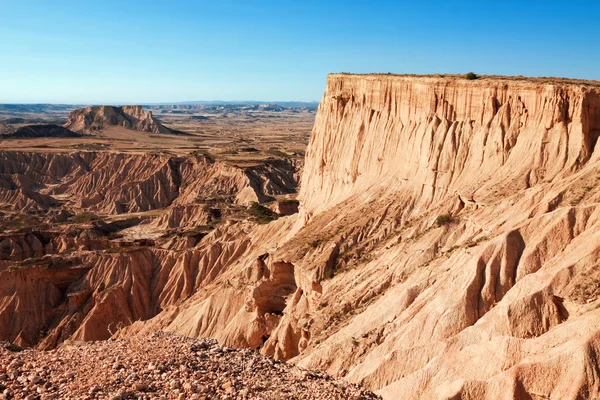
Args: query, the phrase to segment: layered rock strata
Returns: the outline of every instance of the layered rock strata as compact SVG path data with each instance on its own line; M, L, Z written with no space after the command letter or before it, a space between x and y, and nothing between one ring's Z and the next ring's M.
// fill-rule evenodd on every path
M265 354L326 371L364 384L388 398L554 398L593 398L599 396L595 356L599 345L597 256L600 251L597 136L600 132L600 91L592 85L493 79L470 81L454 78L330 75L307 153L300 195L300 215L270 223L270 230L289 222L294 228L255 245L255 261L234 263L222 279L177 307L129 330L168 329L190 335L212 335L232 345L260 347ZM265 306L262 288L268 288L274 299ZM225 302L221 296L224 282L230 283ZM212 325L211 315L222 316Z
M158 119L154 118L151 111L144 112L141 105L115 107L117 106L94 106L76 110L70 113L67 123L64 126L72 131L91 133L100 131L110 126L118 126L139 131L160 134L183 134L183 132L178 131L165 127Z
M95 262L80 287L92 292L95 300L83 303L97 310L69 336L88 340L111 320L127 325L116 334L125 337L147 331L167 330L195 337L213 337L230 346L255 348L274 358L325 371L369 387L388 399L498 399L531 398L571 399L600 397L597 358L600 345L600 277L597 260L600 253L599 154L596 144L600 131L600 91L594 84L486 78L471 81L453 78L330 74L307 152L300 194L300 213L262 225L234 222L211 232L193 249L158 257L163 250L138 250L130 256L117 255ZM57 283L36 289L55 301L62 313L70 312ZM118 304L128 304L125 315L111 316ZM183 222L192 210L171 216ZM198 191L180 188L180 192L196 198ZM48 179L44 174L34 176L36 182ZM130 267L109 268L119 262Z

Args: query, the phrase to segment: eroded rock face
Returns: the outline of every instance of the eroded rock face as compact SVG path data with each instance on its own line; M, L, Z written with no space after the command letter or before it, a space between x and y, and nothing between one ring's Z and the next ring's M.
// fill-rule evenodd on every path
M600 252L598 189L599 154L595 146L600 128L600 92L593 87L486 79L474 81L451 79L330 75L307 154L300 195L301 213L272 223L253 232L249 251L216 281L173 310L162 313L146 323L134 324L127 333L163 328L194 336L214 336L233 346L259 345L265 354L329 372L366 385L390 399L465 398L598 398L598 368L595 361L600 326L597 257ZM281 294L282 286L263 283L263 271L268 266L286 265L293 273L296 290L285 298L287 307L264 310L254 295L259 287Z
M298 182L295 173L296 166L285 160L266 160L262 165L241 168L215 161L205 156L176 157L156 154L134 154L93 152L55 153L0 151L0 202L15 211L40 211L58 207L68 201L75 206L91 211L115 214L145 211L167 207L172 204L181 205L220 201L228 201L243 205L270 200L276 195L294 192Z
M169 134L182 132L175 131L162 125L160 121L154 118L151 111L144 112L141 105L115 107L117 106L94 106L76 110L71 113L65 126L72 131L89 133L101 130L109 126L118 126L143 132Z
M196 244L174 239L160 249L139 249L89 260L83 279L73 271L61 279L35 276L46 272L34 268L17 271L20 280L36 280L35 290L45 295L66 318L45 315L19 319L22 342L49 324L66 336L85 340L110 336L109 321L119 321L124 327L115 335L125 337L161 329L194 337L212 337L229 346L257 348L266 355L330 373L363 384L390 399L498 399L531 398L571 399L600 397L597 358L600 345L600 276L597 270L600 247L599 171L600 90L590 86L495 79L468 81L454 78L330 75L311 139L302 178L299 213L262 225L236 220L213 230ZM216 179L195 180L203 160L179 164L180 177L169 177L164 162L157 158L152 169L140 166L138 175L167 187L179 181L177 197L171 200L172 210L159 221L166 226L206 221L209 210L192 206L193 199L221 195L242 199L259 198L258 191L247 197L242 190L224 191L240 179L223 169ZM18 182L49 181L48 176L30 170L3 174L5 193L13 193ZM81 174L70 163L48 162L36 156L37 163L69 176ZM250 180L250 188L278 188L288 174L282 172L268 182ZM114 177L106 172L77 184L77 192ZM26 251L38 251L34 238L14 239ZM120 193L94 202L101 208L126 194ZM18 288L5 284L2 293L30 290L24 283ZM73 299L66 301L61 288L69 282ZM23 312L36 308L35 304L20 303ZM0 274L9 273L5 260L0 261ZM9 161L4 171L19 170Z
M237 167L202 156L173 157L161 155L89 152L53 153L7 152L0 152L0 208L6 212L0 219L0 338L26 346L52 348L67 340L105 340L122 327L153 317L169 307L181 303L218 277L249 250L250 234L256 225L243 213L247 204L267 200L275 195L296 192L294 165L284 160L267 160L250 168ZM279 302L279 313L286 306L283 297ZM244 301L241 296L233 309L238 309Z
M597 294L589 288L600 276L593 272L600 243L598 236L598 152L595 147L600 127L600 92L593 88L574 85L548 85L498 80L467 81L424 78L331 75L322 101L308 152L300 196L306 225L296 236L321 229L318 246L339 245L332 279L320 281L322 258L308 256L291 243L283 254L314 283L322 284L322 291L306 295L308 305L283 311L293 330L309 328L311 339L307 348L294 359L300 365L318 367L368 385L388 398L559 398L598 397L597 365L592 361L598 345Z

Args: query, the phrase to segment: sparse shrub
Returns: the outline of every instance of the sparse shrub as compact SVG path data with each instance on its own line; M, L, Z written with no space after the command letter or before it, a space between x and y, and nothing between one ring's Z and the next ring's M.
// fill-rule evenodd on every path
M186 232L186 233L193 234L205 234L215 229L214 226L209 224L210 225L199 225L194 227Z
M222 211L218 208L212 208L208 207L207 210L210 216L210 221L217 221L221 219L222 217Z
M294 199L284 199L279 201L279 204L284 205L288 205L299 204L299 201Z
M360 258L360 262L365 263L366 263L370 262L373 258L372 254L365 254L367 255L362 255Z
M124 236L121 233L117 232L109 232L107 236L108 239L110 240L114 240L122 238Z
M453 223L455 220L455 218L450 214L444 214L437 217L436 222L437 226L439 227Z
M71 220L72 223L83 224L90 223L92 222L101 220L101 217L93 213L89 212L82 212L72 217Z
M271 148L267 150L267 154L278 157L285 158L289 158L289 155L286 153L276 148Z
M314 248L318 247L321 243L322 241L320 239L316 239L312 241L311 241L310 245L313 249Z
M4 231L15 230L18 232L27 232L33 230L40 227L40 222L37 218L27 215L19 216L13 219L5 219L0 221L0 232Z
M445 253L449 254L450 253L454 252L455 250L459 249L459 246L455 245L454 245L448 249Z
M464 75L464 77L465 79L470 80L475 80L479 78L480 77L476 74L472 72L469 72Z
M250 207L249 206L248 212L250 216L254 217L255 221L260 224L265 224L275 220L279 218L278 214L263 206L255 202L254 201Z

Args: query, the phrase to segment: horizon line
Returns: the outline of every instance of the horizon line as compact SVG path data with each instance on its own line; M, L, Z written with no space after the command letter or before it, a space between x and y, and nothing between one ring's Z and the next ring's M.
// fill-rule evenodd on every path
M108 106L145 105L197 105L218 103L227 104L267 104L290 103L319 104L320 100L301 101L303 100L222 100L189 100L185 101L163 102L0 102L0 105L40 105L69 106L74 105L79 106L83 105L90 106Z

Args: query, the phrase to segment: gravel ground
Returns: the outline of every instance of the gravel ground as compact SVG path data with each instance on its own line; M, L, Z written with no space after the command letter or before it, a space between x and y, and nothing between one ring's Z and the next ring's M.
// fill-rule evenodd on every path
M125 399L129 398L152 399L355 399L378 399L379 397L359 386L335 379L325 373L305 370L295 366L267 358L252 350L238 350L219 346L215 340L193 339L162 332L156 334L129 339L110 340L74 345L65 345L58 349L46 352L29 349L22 349L7 343L0 343L0 399Z

